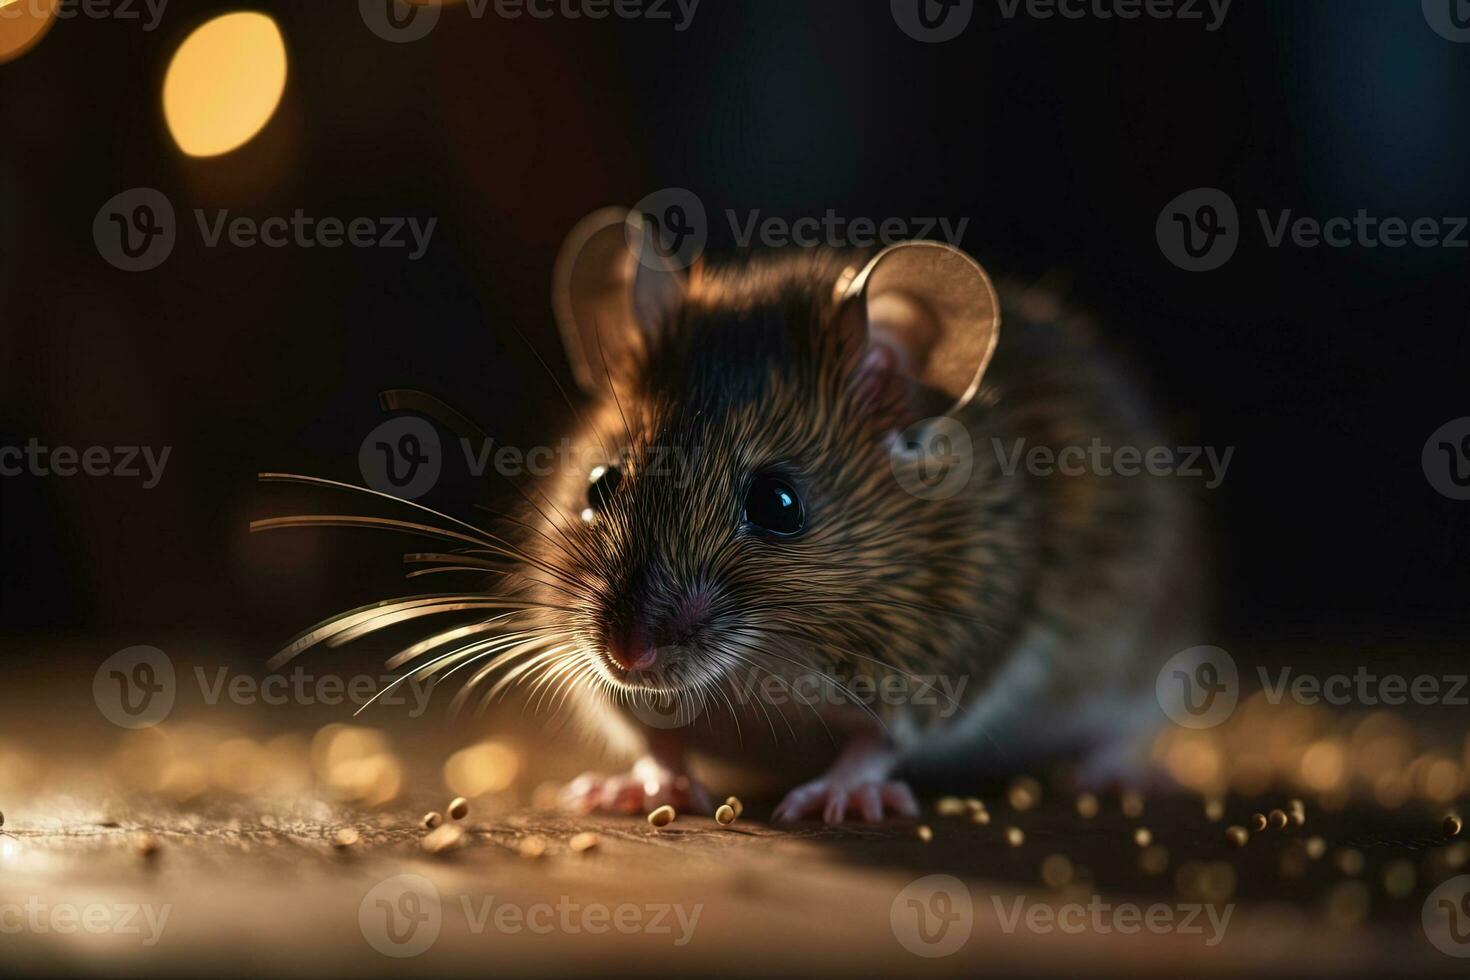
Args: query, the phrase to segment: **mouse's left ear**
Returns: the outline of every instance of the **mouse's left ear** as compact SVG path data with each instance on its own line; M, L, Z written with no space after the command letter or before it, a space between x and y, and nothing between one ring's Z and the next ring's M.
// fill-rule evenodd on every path
M950 245L928 241L898 243L883 250L841 287L843 307L840 316L847 329L864 333L866 351L857 372L859 383L891 391L905 380L944 397L948 405L944 414L956 414L974 397L997 345L1000 318L999 301L988 275L971 257Z
M628 369L645 341L683 302L686 274L657 249L652 231L640 216L620 207L606 207L587 216L571 230L559 253L553 271L552 305L572 371L580 387L591 394L605 390L608 374L616 378Z

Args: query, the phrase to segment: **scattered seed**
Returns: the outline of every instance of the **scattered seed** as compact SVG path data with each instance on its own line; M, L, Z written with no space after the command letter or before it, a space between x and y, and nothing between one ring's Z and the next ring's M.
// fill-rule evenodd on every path
M1083 793L1076 798L1076 811L1084 819L1091 819L1096 816L1099 811L1099 802L1097 797L1090 793Z
M1032 777L1020 777L1013 782L1008 791L1008 801L1013 810L1024 811L1034 808L1040 801L1042 792L1041 784Z
M927 825L919 825L916 829L916 834L919 840L927 844L933 841L933 832L931 827Z
M1317 860L1323 857L1326 852L1326 842L1321 836L1314 836L1307 839L1305 846L1307 856L1313 860Z
M1263 814L1258 812L1251 815L1249 819L1249 829L1257 834L1267 829L1268 823L1268 818Z
M1344 874L1350 876L1357 876L1363 871L1365 860L1361 851L1349 848L1340 848L1335 854L1335 858L1338 869Z
M1224 802L1218 799L1210 799L1205 802L1205 815L1208 820L1212 822L1218 822L1223 819L1224 813Z
M345 827L338 830L335 834L332 841L333 846L341 851L350 848L358 843L360 839L359 833L356 829L349 827Z
M1135 844L1141 848L1148 848L1152 843L1152 833L1148 828L1140 827L1135 830L1133 837Z
M447 810L448 816L452 819L457 821L462 820L469 814L469 804L468 800L462 797L457 797L450 802Z
M584 832L574 835L568 842L569 849L574 852L579 853L588 851L598 846L600 839L596 833L590 832Z
M1442 824L1443 835L1451 838L1459 836L1463 829L1463 821L1458 815L1450 814L1445 817Z
M1136 818L1142 815L1144 808L1144 801L1142 795L1134 791L1127 791L1122 796L1120 802L1121 809L1124 815L1130 818Z
M1250 835L1246 828L1238 825L1232 825L1226 829L1225 834L1226 839L1229 844L1235 847L1241 847L1245 846L1249 839Z
M1040 875L1043 882L1047 887L1058 890L1064 888L1072 882L1074 875L1074 868L1072 862L1065 855L1054 854L1045 858L1041 864Z
M421 818L420 827L426 830L433 830L439 827L443 822L443 816L437 811L430 811Z
M156 856L161 848L157 839L151 834L142 834L134 840L134 851L140 858L150 859Z
M971 812L971 822L980 825L989 825L991 821L991 816L987 809L982 809Z
M1286 812L1280 809L1273 809L1268 815L1268 821L1271 828L1278 830L1285 829L1289 823L1289 819Z
M728 806L734 811L735 818L738 819L743 815L743 804L736 796L728 796L724 804Z
M541 858L546 853L547 845L545 838L538 836L529 836L521 841L518 846L518 852L524 858L532 860Z
M940 816L946 817L959 816L965 813L966 809L964 801L954 796L946 796L940 798L936 803L936 813Z
M979 812L983 812L987 810L986 804L980 799L973 797L968 797L963 801L966 808L972 815Z
M420 840L420 845L423 850L432 854L439 854L447 852L457 847L463 842L464 832L458 825L446 823L427 834Z
M1024 832L1020 828L1012 826L1007 828L1005 832L1007 843L1012 847L1019 847L1023 845L1025 840Z
M1299 827L1304 825L1306 821L1305 805L1301 799L1293 799L1288 802L1287 811L1292 824Z
M676 817L676 812L672 806L668 805L662 805L647 815L647 822L654 827L663 827L673 822Z
M714 816L717 823L723 826L728 826L733 823L736 818L735 810L727 804L719 807L716 811Z

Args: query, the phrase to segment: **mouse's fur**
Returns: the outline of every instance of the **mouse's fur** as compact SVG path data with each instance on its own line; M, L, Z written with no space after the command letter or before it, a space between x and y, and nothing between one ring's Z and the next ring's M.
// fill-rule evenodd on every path
M861 383L865 339L841 328L837 285L862 258L825 250L751 255L705 266L605 377L603 390L576 441L595 459L599 445L622 457L622 480L598 515L542 537L538 557L591 592L563 614L579 655L599 667L603 681L582 691L614 709L593 727L626 722L626 735L667 740L671 726L696 749L801 770L822 766L834 752L828 733L873 723L867 709L841 707L845 692L873 690L896 678L912 697L866 699L890 736L914 756L959 755L968 764L987 754L998 767L1031 758L1034 744L1096 740L1127 700L1149 689L1161 658L1191 643L1193 540L1177 479L1097 475L1038 477L1002 464L1017 446L1156 446L1162 439L1132 387L1106 357L1056 324L1011 317L980 392L957 416L972 437L974 470L961 492L938 500L908 493L890 462L897 424L886 386ZM743 491L754 474L775 471L792 481L809 515L804 532L789 540L741 525ZM625 677L607 657L609 639L637 619L661 654L656 668ZM819 706L753 696L754 680L771 674L777 692L801 676L826 678ZM587 474L561 473L549 496L563 516L586 508ZM649 727L647 705L665 698L688 717Z

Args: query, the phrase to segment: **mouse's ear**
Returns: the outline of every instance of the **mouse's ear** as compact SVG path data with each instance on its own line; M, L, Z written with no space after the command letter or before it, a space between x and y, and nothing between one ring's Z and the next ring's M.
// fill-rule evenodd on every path
M622 208L608 207L589 214L572 229L559 252L553 271L552 305L576 383L589 393L604 390L608 373L616 377L627 369L649 333L654 330L683 302L686 277L654 245L653 232L641 217Z
M959 412L975 394L996 347L1000 319L999 302L989 277L969 255L947 244L927 241L898 243L883 250L841 287L844 306L840 315L845 329L864 332L866 348L857 376L858 383L876 391L879 402L894 403L916 385L942 396L947 404L944 414ZM908 409L918 408L910 396Z

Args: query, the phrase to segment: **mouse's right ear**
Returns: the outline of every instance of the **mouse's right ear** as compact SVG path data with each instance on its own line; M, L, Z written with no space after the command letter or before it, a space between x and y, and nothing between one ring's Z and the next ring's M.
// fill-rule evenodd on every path
M684 272L665 259L653 243L653 232L638 215L620 207L606 207L587 216L572 229L559 252L553 271L552 305L572 371L579 386L590 394L606 390L608 376L616 378L628 371L647 340L682 304L686 286Z

